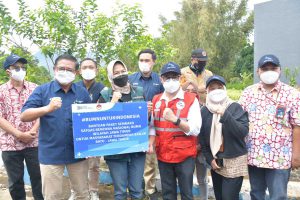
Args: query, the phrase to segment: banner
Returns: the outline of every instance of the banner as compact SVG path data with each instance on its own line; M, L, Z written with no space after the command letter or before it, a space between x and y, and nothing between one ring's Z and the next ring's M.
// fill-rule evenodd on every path
M74 143L74 150L75 158L82 158L95 156L99 156L121 154L135 152L148 151L148 127L147 102L133 102L131 103L113 103L91 104L72 104L73 133Z

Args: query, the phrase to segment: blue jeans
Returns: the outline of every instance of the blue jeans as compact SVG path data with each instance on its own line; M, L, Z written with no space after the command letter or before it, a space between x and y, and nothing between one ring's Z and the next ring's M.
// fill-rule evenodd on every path
M115 159L117 160L110 159L112 160L105 160L108 166L112 177L114 188L114 196L115 200L127 200L127 188L128 188L130 196L132 200L143 199L143 188L142 186L144 170L145 160L145 154L140 155L130 154L129 159L127 160L121 160Z
M195 162L196 164L196 170L197 180L199 185L200 195L199 199L202 200L207 200L208 198L208 190L207 183L208 185L207 174L207 167L208 165L205 160L204 156L202 152L198 152Z
M38 147L34 147L30 148L26 148L22 150L18 151L2 151L2 158L5 168L7 172L9 185L9 190L12 200L25 200L26 196L23 177L24 175L24 159L25 161L30 178L33 196L35 200L43 200L42 190L41 177L40 168L38 158Z
M176 178L178 181L178 183L180 191L181 196L181 200L192 200L193 198L192 188L193 186L193 174L195 166L195 159L191 157L188 158L182 162L178 163L168 163L160 161L158 161L158 164L161 178L162 190L163 199L166 200L177 200L177 183Z
M264 200L265 198L266 190L268 187L268 189L270 196L270 200L283 200L287 199L287 186L290 174L290 169L274 169L260 168L253 166L248 165L249 173L249 177L251 186L251 190L250 194L251 196L251 200Z

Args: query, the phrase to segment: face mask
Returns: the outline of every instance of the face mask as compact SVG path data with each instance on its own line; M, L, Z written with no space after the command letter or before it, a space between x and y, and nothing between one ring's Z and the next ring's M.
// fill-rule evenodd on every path
M128 74L122 74L124 75L120 75L114 78L113 79L114 84L120 87L122 87L126 86L126 85L128 82Z
M139 67L140 71L145 73L150 72L151 68L149 64L144 62L139 62Z
M23 81L26 75L26 71L25 71L21 69L19 71L13 70L11 70L11 75L12 79L16 80L17 81Z
M179 80L170 79L166 80L163 84L163 86L166 92L171 93L171 94L175 92L179 89L180 85Z
M214 103L222 103L220 102L224 101L227 96L227 94L226 90L220 89L216 89L208 93L208 98Z
M81 74L83 78L83 79L87 80L91 80L95 78L96 76L96 72L94 70L90 69L84 69L86 70L82 70L82 74Z
M75 74L71 72L67 71L57 71L55 75L55 79L61 84L64 85L68 85L70 83L75 80Z
M279 78L279 73L274 71L268 71L261 73L260 78L263 83L268 84L272 84L276 83Z
M193 64L194 68L198 71L202 72L203 70L206 65L206 61L198 61L197 63Z

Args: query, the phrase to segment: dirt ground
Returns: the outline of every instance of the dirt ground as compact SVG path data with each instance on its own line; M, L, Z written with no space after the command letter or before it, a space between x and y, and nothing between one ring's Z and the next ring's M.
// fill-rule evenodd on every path
M296 172L298 173L293 172L292 175L293 179L297 179L292 182L289 182L288 192L290 197L289 200L300 200L300 192L299 171ZM0 200L11 200L7 187L7 176L5 172L4 167L0 167ZM113 200L113 187L112 185L108 185L100 184L99 188L99 192L101 200ZM242 189L243 199L244 200L250 200L249 194L250 188L249 181L245 178ZM69 182L67 177L64 177L63 187L64 193L64 200L67 200L70 195L70 189ZM31 188L30 186L26 186L26 188L27 200L33 200L31 192ZM213 194L211 181L210 179L208 186L209 184L209 196L211 200L214 199L211 194L212 192ZM199 200L199 198L194 196L194 200ZM180 200L180 198L178 195L178 200ZM159 199L162 200L161 196Z
M3 173L0 172L0 200L11 200L7 187L7 176ZM108 185L100 184L99 190L100 198L102 200L113 200L113 187L112 185ZM70 194L70 188L69 184L68 179L66 176L64 179L63 187L65 192L64 193L64 198L62 199L66 200L69 198ZM31 188L30 186L26 186L26 190L27 200L33 200L33 198L31 192ZM195 200L199 200L199 198L195 198ZM177 198L180 199L180 198L181 197ZM159 199L162 200L162 198Z
M99 188L99 192L101 196L100 195L101 200L112 200L113 198L113 186L111 185L105 185L101 184ZM7 177L2 175L1 177L0 175L0 200L9 200L11 199L7 188ZM69 198L70 194L70 189L68 180L65 176L63 186L65 192L64 193L64 199L66 200ZM26 186L26 190L27 200L33 200L33 198L31 192L31 188L30 186Z

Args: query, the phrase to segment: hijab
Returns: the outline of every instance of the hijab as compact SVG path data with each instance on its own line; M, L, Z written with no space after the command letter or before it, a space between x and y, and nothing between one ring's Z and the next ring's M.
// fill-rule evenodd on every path
M208 109L213 115L211 127L210 138L210 147L213 157L216 158L216 155L219 151L223 143L222 128L222 123L220 123L221 116L222 115L217 112L221 110L225 112L226 109L230 106L233 101L226 95L226 97L222 102L218 103L214 103L214 102L210 100L209 95L207 95L206 100L206 106ZM226 90L225 84L224 86L223 84L224 90Z
M108 79L111 85L113 91L119 92L125 94L129 94L130 92L130 86L129 81L125 86L121 87L117 86L114 82L113 79L121 75L127 74L128 76L128 71L126 65L120 60L114 60L110 62L107 67L107 71ZM122 65L126 71L127 72L119 75L115 75L114 77L113 72L114 66L118 63Z

